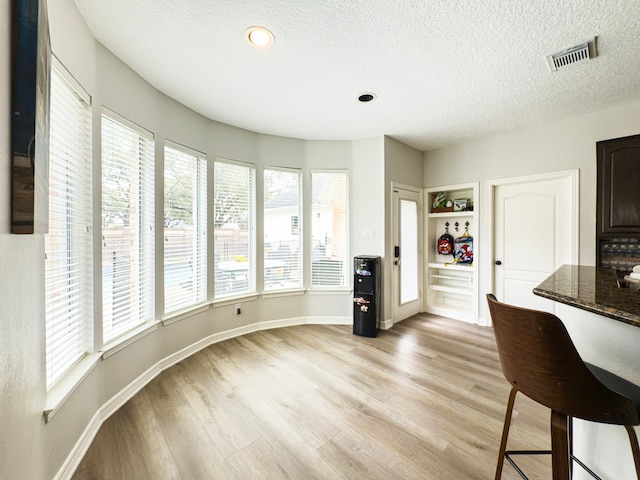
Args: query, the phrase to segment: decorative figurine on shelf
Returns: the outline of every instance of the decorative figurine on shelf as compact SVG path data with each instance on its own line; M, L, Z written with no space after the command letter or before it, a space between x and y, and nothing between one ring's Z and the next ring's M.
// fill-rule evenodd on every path
M438 254L443 255L449 255L453 253L454 245L454 240L451 234L448 233L449 222L445 222L445 233L440 236L437 241L437 248Z
M446 199L445 194L444 192L440 192L438 193L432 197L432 208L434 209L441 208L446 206Z
M465 231L461 237L457 237L454 242L454 263L473 264L473 237L469 234L468 230L469 226L468 220L465 224Z
M432 196L432 202L431 213L440 213L449 212L453 211L453 202L446 198L445 192L440 192Z

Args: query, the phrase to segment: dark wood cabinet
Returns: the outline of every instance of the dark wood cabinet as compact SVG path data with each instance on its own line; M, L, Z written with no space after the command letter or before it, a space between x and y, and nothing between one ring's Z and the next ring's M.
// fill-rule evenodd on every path
M630 270L635 264L640 264L640 135L597 142L597 265L611 267L624 271Z
M615 233L640 232L640 135L597 142L598 180L598 226L600 234Z

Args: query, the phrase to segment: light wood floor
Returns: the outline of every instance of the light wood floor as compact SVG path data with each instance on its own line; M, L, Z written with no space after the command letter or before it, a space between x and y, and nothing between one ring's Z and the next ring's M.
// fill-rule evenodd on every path
M452 320L420 314L402 322L372 339L352 335L350 326L300 326L258 332L210 346L159 375L102 426L73 479L153 480L170 479L385 479L468 480L492 479L509 387L501 374L492 330ZM549 448L548 431L549 411L519 395L508 448ZM521 462L530 479L551 479L549 458L543 457ZM520 478L507 463L502 479Z

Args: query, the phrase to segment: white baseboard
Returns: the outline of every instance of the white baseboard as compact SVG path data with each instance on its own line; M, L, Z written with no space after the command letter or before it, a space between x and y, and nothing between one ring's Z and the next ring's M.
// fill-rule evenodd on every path
M353 321L352 317L349 316L345 317L339 317L311 316L306 318L306 324L333 325L352 325Z
M383 330L388 330L392 328L394 324L393 319L386 319L381 322L380 327Z
M210 335L164 358L151 367L100 407L87 426L53 480L67 480L71 478L78 467L103 423L152 380L163 371L203 349L213 344L226 340L262 330L309 324L344 325L349 325L353 322L351 317L310 316L260 322Z

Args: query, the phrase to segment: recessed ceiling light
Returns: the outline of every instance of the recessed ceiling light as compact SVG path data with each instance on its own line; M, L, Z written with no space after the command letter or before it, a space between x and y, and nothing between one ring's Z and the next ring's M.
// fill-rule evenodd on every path
M375 99L376 98L376 94L375 93L367 92L366 93L362 93L358 98L359 101L365 103L369 102Z
M249 43L253 46L257 48L267 48L271 46L274 41L274 37L271 31L263 27L258 26L254 26L247 29L245 33L245 37Z

